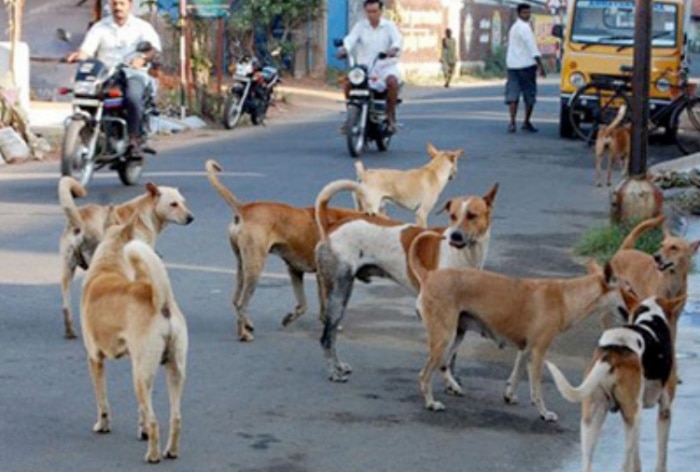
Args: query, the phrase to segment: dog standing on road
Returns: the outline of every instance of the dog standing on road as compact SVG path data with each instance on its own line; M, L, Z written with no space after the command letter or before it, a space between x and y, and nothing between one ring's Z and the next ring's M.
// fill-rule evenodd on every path
M631 129L629 124L622 124L627 108L625 104L618 109L618 113L612 122L598 131L595 144L595 186L601 186L601 172L602 162L607 151L608 156L607 175L607 186L611 186L612 172L612 167L615 161L619 162L623 177L627 177L628 163L631 151Z
M185 319L175 300L165 267L150 245L137 239L135 223L138 218L136 213L126 225L115 225L109 228L94 255L84 281L81 303L81 327L98 408L98 418L92 430L98 433L109 433L111 414L107 398L104 365L105 359L117 359L128 354L132 361L133 379L139 412L138 438L148 440L148 450L144 460L151 463L160 462L159 426L152 404L152 389L158 364L165 366L170 402L170 430L165 455L168 459L178 457L181 426L180 403L185 377L188 336Z
M314 249L319 239L315 221L313 207L300 208L277 202L256 201L242 204L219 180L217 174L223 169L215 160L208 160L205 165L209 182L233 211L234 217L228 228L230 243L237 260L236 286L233 303L238 315L237 328L240 341L252 341L254 328L248 312L248 307L264 267L267 256L271 253L279 255L286 263L297 303L295 308L285 316L282 322L283 326L287 326L305 313L307 309L307 302L303 287L303 273L316 273L316 263L314 257ZM334 208L328 211L328 217L333 221L354 218L363 215L355 210Z
M676 363L670 326L672 317L685 302L685 297L673 300L650 297L639 304L636 300L631 303L633 324L607 330L602 334L582 384L578 387L572 387L564 375L554 364L546 362L560 392L569 402L582 403L581 432L581 445L585 472L591 472L593 453L603 424L608 412L620 412L625 426L625 459L622 471L637 472L642 470L639 449L639 434L641 410L658 405L657 437L657 457L656 472L666 472L667 453L671 416L671 409L676 387ZM622 290L626 300L634 299Z
M355 279L367 282L374 276L391 279L415 294L419 287L418 281L408 266L408 251L412 241L426 229L420 227L369 215L358 218L332 223L327 206L332 197L341 190L350 190L362 197L363 186L351 180L340 180L329 183L319 194L316 201L316 216L321 238L316 248L316 260L324 328L321 343L327 363L330 381L346 382L352 369L338 358L335 346L337 332L350 297ZM442 240L435 240L424 246L417 256L427 268L464 267L483 268L489 242L493 205L498 189L497 183L483 196L456 197L448 201L444 208L449 214L450 226L434 229L446 237Z
M364 198L356 198L356 203L359 210L369 214L379 214L383 213L384 200L388 200L416 213L416 225L427 228L427 218L430 212L437 202L440 194L450 180L456 175L458 159L463 155L463 150L438 150L429 142L426 147L431 161L422 167L408 170L378 169L366 170L361 161L357 160L355 164L358 180L362 185Z
M155 185L149 181L146 185L146 193L122 204L113 206L90 204L77 208L73 197L83 197L87 195L87 190L71 177L65 176L60 179L58 189L59 202L68 220L59 241L62 263L62 275L61 284L65 339L76 338L72 320L70 287L77 267L87 270L96 248L104 236L107 227L113 224L124 223L137 213L138 218L135 222L137 236L153 247L158 236L168 223L186 225L192 222L194 218L187 206L184 198L176 188Z
M547 409L542 395L541 382L543 364L547 350L557 336L595 311L622 302L607 265L604 272L594 263L589 268L590 275L567 279L517 279L494 273L466 268L450 268L435 270L425 265L419 254L440 241L443 236L432 232L425 232L413 241L410 248L409 265L419 281L420 288L416 306L427 331L429 358L420 373L420 385L427 409L435 411L444 410L444 405L434 399L432 389L432 376L436 369L440 370L447 385L448 393L462 395L463 391L449 365L467 331L471 330L493 339L504 338L517 346L519 350L512 372L507 382L504 398L507 403L516 403L518 386L525 357L531 354L528 370L531 398L542 419L556 422L557 414Z

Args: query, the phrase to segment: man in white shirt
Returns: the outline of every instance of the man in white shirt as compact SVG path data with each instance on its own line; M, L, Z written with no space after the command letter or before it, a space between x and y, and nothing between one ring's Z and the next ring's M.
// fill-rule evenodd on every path
M387 114L391 133L395 131L395 112L399 89L400 77L397 65L397 58L400 52L402 44L402 38L395 23L382 17L383 11L383 2L379 0L365 0L363 4L366 18L358 22L352 29L349 35L344 38L343 47L340 52L341 58L348 54L355 54L356 62L371 68L380 52L385 53L388 58L377 63L370 78L370 86L380 92L386 89L387 93ZM346 98L349 91L349 84L346 83Z
M505 102L509 105L510 117L509 132L514 133L516 129L516 117L520 95L522 95L525 106L525 118L521 129L530 132L535 132L539 131L531 124L531 117L536 100L537 88L536 78L538 69L542 78L546 75L533 31L529 23L531 15L530 4L522 3L517 6L517 14L518 18L509 30L506 63L508 72L505 95Z
M137 156L141 154L141 139L143 134L144 96L151 79L145 68L161 50L161 41L155 29L147 22L132 15L132 0L110 0L109 4L111 15L105 17L90 28L79 50L67 55L66 62L73 62L95 57L110 67L123 61L127 55L131 58L129 63L130 68L125 70L126 80L125 100L127 112L127 121L132 155ZM135 54L137 43L147 40L152 46L150 52Z

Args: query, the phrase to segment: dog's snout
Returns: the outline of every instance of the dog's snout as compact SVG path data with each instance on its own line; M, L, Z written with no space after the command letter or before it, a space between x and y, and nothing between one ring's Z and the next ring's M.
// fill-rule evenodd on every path
M663 260L661 256L657 253L656 252L653 256L654 259L657 264L662 264Z
M192 214L188 214L186 218L186 220L185 224L188 225L194 221L194 216Z
M449 237L450 241L458 243L462 243L464 242L464 238L462 234L462 233L454 231L450 233Z

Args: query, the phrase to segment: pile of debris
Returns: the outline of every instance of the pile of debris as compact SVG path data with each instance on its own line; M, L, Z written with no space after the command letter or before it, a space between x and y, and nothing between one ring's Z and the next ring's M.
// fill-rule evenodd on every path
M29 128L27 118L23 111L10 100L9 94L0 86L0 164L20 162L32 159L42 159L52 149L47 141L33 133Z
M651 179L659 188L663 190L664 200L677 210L687 214L700 215L700 169L693 169L687 172L669 171L662 171L652 175Z

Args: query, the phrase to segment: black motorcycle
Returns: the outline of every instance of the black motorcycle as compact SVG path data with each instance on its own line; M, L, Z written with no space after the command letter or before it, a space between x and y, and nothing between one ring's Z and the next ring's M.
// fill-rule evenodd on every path
M393 134L390 128L386 107L387 103L386 91L378 92L370 88L370 76L373 68L378 60L383 60L387 58L386 54L380 53L371 66L356 64L355 59L351 54L347 56L349 67L346 78L350 85L349 95L346 101L346 118L343 131L346 136L347 147L351 157L359 157L370 142L374 142L381 153L388 150ZM336 47L343 47L343 40L337 39L333 42ZM402 102L399 98L397 105Z
M225 101L223 115L223 124L228 129L232 129L237 126L243 113L248 113L254 125L263 124L269 107L272 103L274 98L274 88L281 80L278 69L269 65L263 65L252 55L248 54L243 56L236 65L234 73L234 82Z
M129 66L123 63L109 68L98 59L88 59L78 64L72 89L62 88L58 93L65 94L72 93L73 114L66 119L61 158L61 174L65 176L73 176L84 186L88 185L95 171L105 166L117 171L123 185L133 185L137 183L143 171L143 156L132 156L129 141L126 106L124 97L126 81L125 70ZM149 83L144 94L145 116L143 122L145 136L151 133L151 120L157 114L153 96L152 85ZM152 45L147 42L138 43L136 52L141 53L151 51ZM145 152L156 153L151 149L144 149Z

